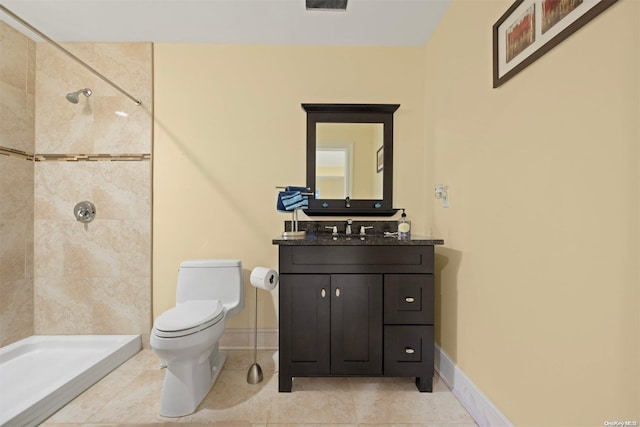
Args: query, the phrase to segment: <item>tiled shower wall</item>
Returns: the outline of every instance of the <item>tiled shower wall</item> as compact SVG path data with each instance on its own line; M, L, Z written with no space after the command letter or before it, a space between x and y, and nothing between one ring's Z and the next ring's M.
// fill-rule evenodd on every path
M33 231L34 205L34 161L0 155L0 345L8 344L33 334L34 330L33 304L34 300ZM36 48L34 42L0 20L0 146L9 147L16 150L33 153L35 148L34 132L35 128L35 62Z
M30 129L34 147L18 147L3 140L0 146L35 154L35 161L0 155L0 166L25 164L30 168L21 175L11 172L11 182L2 182L2 230L0 282L2 286L2 345L17 340L15 323L31 324L30 329L20 333L19 338L31 334L148 334L151 327L151 167L152 44L148 43L70 43L63 46L142 101L140 107L49 44L36 42L34 49L35 110ZM13 254L5 257L5 237L20 233L12 223L7 223L5 210L21 211L9 207L3 200L7 188L26 195L32 205L31 218L24 226L33 233L32 244L25 242L26 263L33 257L31 293L21 308L5 296L8 282L4 277L13 271L8 266L22 262ZM96 220L86 225L76 221L73 212L74 206L85 199L96 205ZM91 98L81 96L79 104L71 104L65 98L66 94L83 88L92 88ZM5 107L3 100L1 122L6 123ZM22 191L15 190L17 180ZM12 212L22 218L24 212Z
M152 45L148 43L76 43L63 45L69 50L143 102L139 106L48 44L38 42L36 50L36 154L71 154L68 161L38 160L35 167L35 311L35 334L148 334L151 328L151 165L150 159L152 134ZM73 214L75 204L85 200L93 202L96 207L96 219L87 225L77 222ZM88 98L81 95L78 105L65 100L66 93L89 87L93 93ZM84 160L82 155L110 154L112 159L98 161Z

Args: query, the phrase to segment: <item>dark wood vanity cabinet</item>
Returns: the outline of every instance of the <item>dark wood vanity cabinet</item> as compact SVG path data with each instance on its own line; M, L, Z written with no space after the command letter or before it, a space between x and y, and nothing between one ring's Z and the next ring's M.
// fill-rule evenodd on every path
M292 378L298 376L407 376L416 378L416 385L420 391L432 391L433 365L434 282L433 269L434 246L309 246L280 245L279 250L280 259L279 310L279 392L291 392Z

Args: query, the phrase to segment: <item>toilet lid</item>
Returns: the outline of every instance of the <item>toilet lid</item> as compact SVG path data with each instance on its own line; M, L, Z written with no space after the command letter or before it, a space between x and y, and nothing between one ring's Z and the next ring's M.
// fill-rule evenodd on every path
M200 326L210 326L218 321L224 316L223 305L219 300L203 300L199 301L189 301L182 303L171 309L161 314L154 323L154 327L157 331L166 332L183 332L192 329L201 329Z

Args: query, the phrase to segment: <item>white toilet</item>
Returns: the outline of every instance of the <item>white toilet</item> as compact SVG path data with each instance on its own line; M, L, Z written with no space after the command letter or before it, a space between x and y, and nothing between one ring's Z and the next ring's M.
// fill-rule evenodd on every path
M182 262L179 269L176 296L177 306L159 315L154 323L150 338L150 346L166 366L166 372L162 390L160 415L167 417L179 417L193 413L212 387L226 359L226 355L219 351L218 342L225 328L227 317L235 314L244 308L244 293L242 277L242 266L240 260L219 260L191 260Z

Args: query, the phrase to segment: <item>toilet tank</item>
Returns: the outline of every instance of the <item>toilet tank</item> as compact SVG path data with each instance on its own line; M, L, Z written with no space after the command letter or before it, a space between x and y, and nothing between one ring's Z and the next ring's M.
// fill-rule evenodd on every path
M225 307L229 316L241 311L244 306L244 292L241 260L232 259L208 259L204 260L190 260L182 262L179 269L176 296L177 304L187 301L209 299L219 299Z

